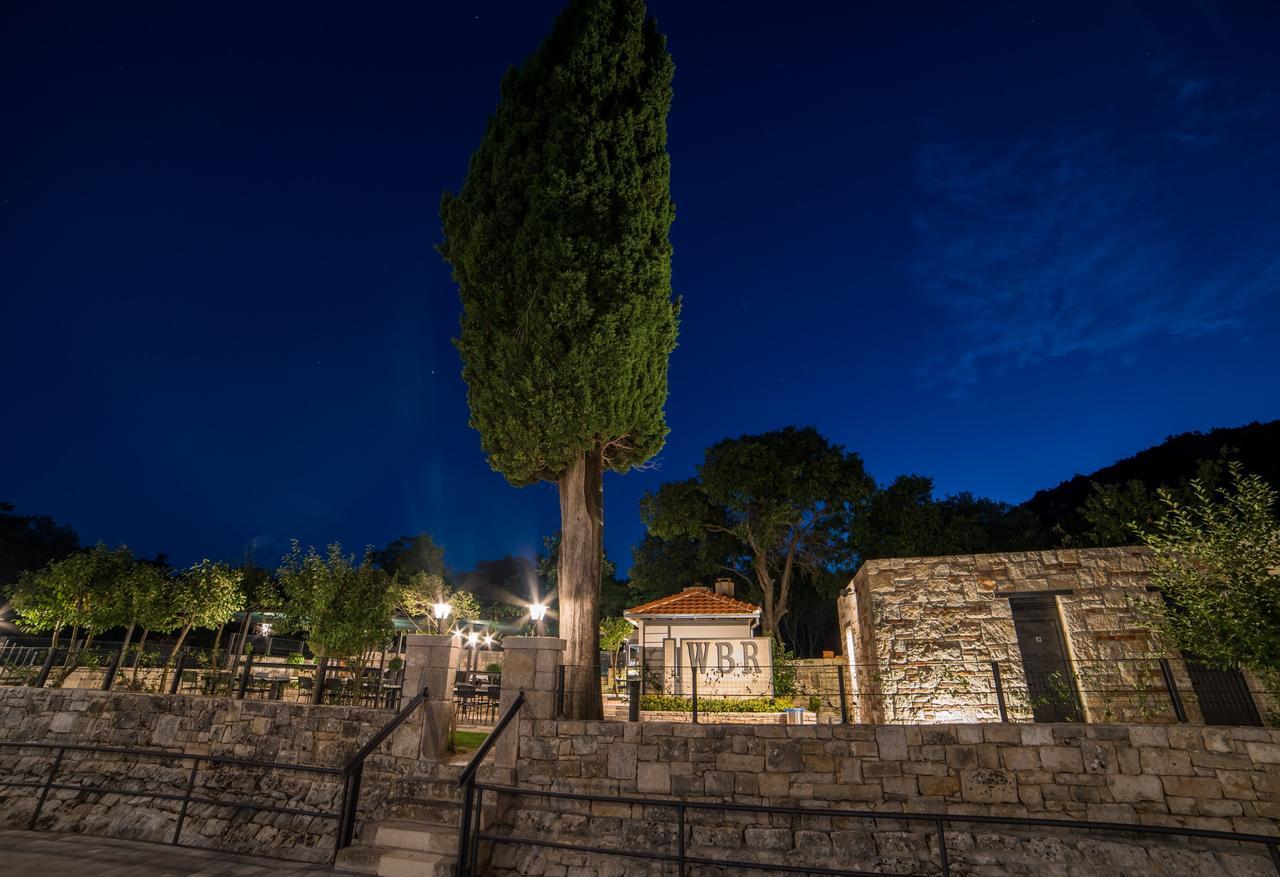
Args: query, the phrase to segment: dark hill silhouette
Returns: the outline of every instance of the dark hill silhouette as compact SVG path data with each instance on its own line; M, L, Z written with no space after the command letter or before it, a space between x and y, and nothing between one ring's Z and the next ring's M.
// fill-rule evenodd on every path
M1053 488L1041 490L1020 506L1035 515L1047 530L1057 527L1068 533L1080 533L1087 527L1078 510L1090 495L1090 482L1107 485L1139 480L1150 490L1163 485L1175 485L1183 479L1194 477L1199 461L1216 459L1225 447L1230 458L1240 461L1248 472L1258 475L1275 487L1280 488L1280 419L1264 423L1255 422L1239 427L1214 429L1206 433L1190 432L1169 437L1162 443L1086 475L1077 475Z

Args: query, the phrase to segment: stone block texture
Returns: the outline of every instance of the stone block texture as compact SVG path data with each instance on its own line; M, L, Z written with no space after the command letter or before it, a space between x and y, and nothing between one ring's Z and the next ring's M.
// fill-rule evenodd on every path
M266 701L58 689L0 687L0 741L93 745L230 757L280 763L280 769L201 764L193 796L216 801L238 799L289 809L333 812L338 809L342 782L338 776L286 770L287 765L339 767L389 720L388 712L350 707L308 705ZM91 792L93 785L183 795L192 764L189 760L166 760L68 750L59 766L56 782L86 786L86 790L53 790L41 811L37 828L163 842L171 840L181 802ZM202 802L188 808L181 836L182 843L240 853L267 854L303 861L326 862L332 854L336 820L258 811ZM361 799L373 807L384 800L395 781L417 770L421 726L409 720L366 762ZM0 775L8 780L43 782L54 760L52 751L0 745ZM38 795L29 788L0 787L0 827L25 829Z
M846 662L853 664L850 696L852 719L869 723L1000 721L990 662L1000 663L1008 716L1011 721L1030 721L1031 707L1009 599L1010 595L1054 594L1069 662L1076 676L1085 720L1092 722L1176 722L1176 718L1156 658L1168 656L1141 624L1134 604L1154 599L1148 591L1150 554L1143 546L874 560L864 564L837 601ZM1175 657L1170 662L1192 723L1201 719L1185 664Z
M515 783L523 789L808 809L872 812L878 817L685 810L687 855L713 860L807 864L898 873L938 873L934 823L893 821L893 813L983 814L1191 827L1280 836L1280 765L1272 748L1280 743L1280 729L1172 727L1110 725L709 725L522 720ZM1121 867L1134 874L1268 874L1274 871L1264 848L1165 841L1157 837L951 824L945 830L954 874L1109 875ZM546 798L524 793L508 806L497 830L510 834L592 846L674 853L679 822L674 809L648 805ZM662 873L662 863L502 843L489 849L486 873L505 875L633 875ZM697 866L690 873L743 873Z

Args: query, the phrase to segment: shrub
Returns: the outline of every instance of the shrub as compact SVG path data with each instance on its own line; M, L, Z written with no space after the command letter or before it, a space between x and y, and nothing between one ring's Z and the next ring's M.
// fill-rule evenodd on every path
M791 698L784 697L728 698L698 698L699 713L721 713L738 712L761 713L779 712L793 706ZM692 712L692 698L658 694L648 694L641 697L641 709L656 711Z

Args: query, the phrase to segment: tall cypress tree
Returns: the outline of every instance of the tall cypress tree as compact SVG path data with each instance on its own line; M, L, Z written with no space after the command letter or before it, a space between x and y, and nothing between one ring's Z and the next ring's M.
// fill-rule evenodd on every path
M599 717L599 584L601 580L604 470L623 472L651 458L665 443L668 358L676 343L678 305L671 298L669 227L674 218L665 130L674 68L661 34L642 0L572 0L536 53L502 80L500 100L458 195L445 194L441 206L444 240L440 248L459 286L463 307L459 340L473 426L478 430L491 466L516 486L555 480L559 488L562 539L557 565L561 636L567 640L567 708L574 717Z

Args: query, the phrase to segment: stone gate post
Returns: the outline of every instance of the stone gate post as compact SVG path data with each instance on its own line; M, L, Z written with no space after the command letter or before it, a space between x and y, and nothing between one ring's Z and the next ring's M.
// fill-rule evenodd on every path
M558 678L563 653L567 645L565 640L553 637L505 637L502 643L504 657L499 715L503 716L520 691L524 692L526 702L520 714L521 722L555 719ZM518 755L519 728L513 725L505 733L495 749L494 765L514 769Z
M422 734L420 748L420 758L441 759L447 752L450 727L454 713L454 690L456 675L462 661L463 649L459 639L451 636L413 634L406 638L405 671L403 697L407 699L417 695L426 686L429 695L423 706Z

